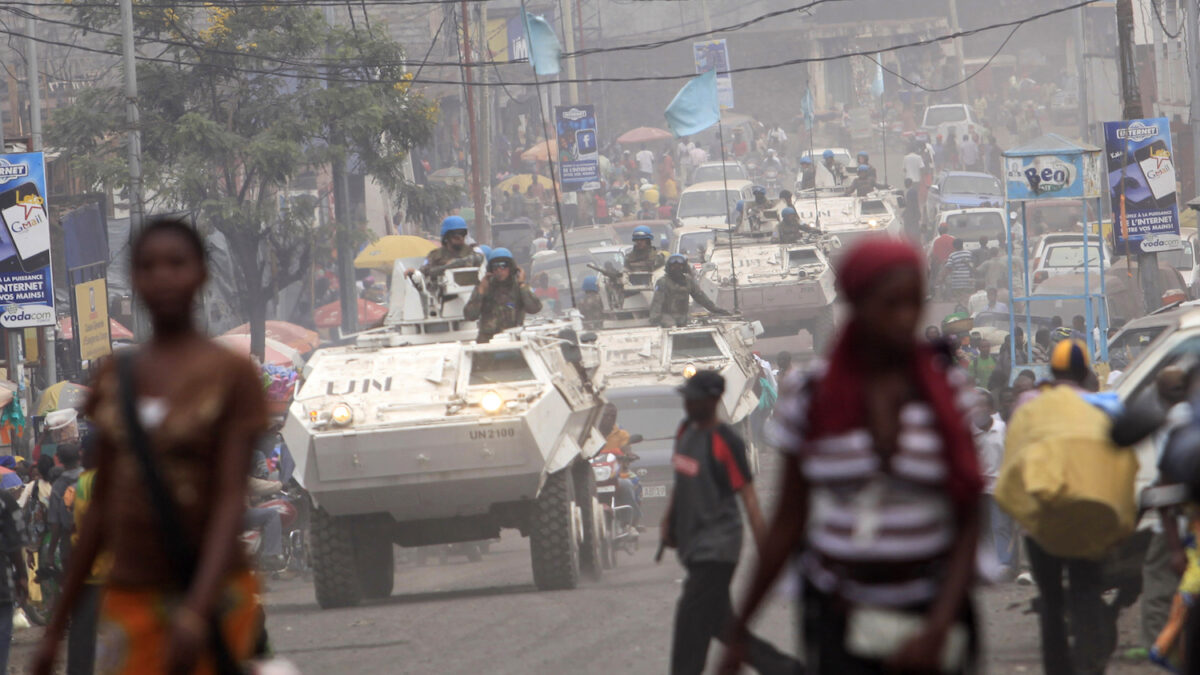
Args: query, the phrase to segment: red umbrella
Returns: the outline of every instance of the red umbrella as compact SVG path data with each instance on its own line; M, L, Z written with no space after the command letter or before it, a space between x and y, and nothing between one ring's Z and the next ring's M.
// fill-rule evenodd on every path
M320 343L320 337L316 332L292 323L274 320L267 320L265 329L266 337L284 344L303 354L313 351ZM249 322L227 331L224 335L248 335L250 331Z
M633 144L646 143L665 140L669 140L674 138L672 133L663 129L652 127L639 127L626 132L617 138L617 142L624 145Z
M134 333L114 319L110 318L110 332L112 340L134 340ZM58 326L64 340L69 340L73 339L73 325L71 317L65 317L59 321Z
M360 328L370 328L380 325L387 313L387 307L378 303L358 298L358 323ZM314 312L314 323L321 328L333 328L341 325L341 303L336 301L319 308Z
M269 365L285 366L299 369L303 364L303 358L294 348L267 337L265 341L263 362ZM235 351L245 354L251 354L250 344L251 340L249 334L231 335L227 334L214 338L215 341Z

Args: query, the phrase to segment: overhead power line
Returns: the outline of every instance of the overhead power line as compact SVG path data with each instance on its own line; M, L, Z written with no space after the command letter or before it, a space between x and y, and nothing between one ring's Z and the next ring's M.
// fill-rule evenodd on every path
M803 57L771 63L746 66L719 71L722 75L765 71L792 66L835 61L857 57L867 57L917 47L926 46L962 37L967 37L1002 28L1012 28L1084 7L1101 0L1083 0L1062 7L1044 11L1021 18L875 49L854 51L814 57ZM139 60L188 67L209 67L249 74L267 75L352 84L395 84L394 80L372 80L296 70L290 68L315 68L323 66L322 62L287 62L283 59L238 52L232 52L238 56L277 62L289 67L274 69L251 68L229 64L205 63L167 58L138 55ZM564 78L551 81L557 83L600 83L664 82L691 79L696 73L687 73L647 76L612 76L581 79ZM515 86L534 85L533 80L497 80L474 82L469 86ZM460 79L414 78L406 80L414 84L440 84L463 86ZM366 68L397 64L378 64L366 62L346 62L338 64L326 64L332 67L349 68ZM119 52L74 44L76 49L119 57ZM39 43L61 46L72 46L67 43L40 37L32 37ZM442 64L456 67L482 65L470 62L450 62ZM22 33L0 29L0 34L26 38ZM403 65L411 67L436 64L409 62ZM201 49L206 48L188 44L188 48Z

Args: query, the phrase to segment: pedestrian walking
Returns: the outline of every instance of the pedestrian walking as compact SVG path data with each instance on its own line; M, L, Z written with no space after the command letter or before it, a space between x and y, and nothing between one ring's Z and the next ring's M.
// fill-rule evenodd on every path
M764 541L765 526L752 480L744 442L732 428L717 419L717 408L725 387L724 379L714 371L699 371L680 388L687 417L677 432L672 462L675 482L662 523L663 544L675 548L687 574L677 607L671 655L672 675L698 674L703 672L711 639L724 639L733 615L729 589L742 547L743 525L737 502L740 497L760 551ZM747 658L759 673L796 673L796 662L759 638L745 637Z
M22 543L18 528L20 508L9 490L2 490L0 494L0 673L7 673L10 649L13 633L13 617L16 606L28 595L28 582L25 562L22 558Z
M789 377L775 414L774 441L786 454L780 500L722 671L734 673L744 652L740 638L785 564L795 556L804 587L802 637L809 671L832 675L894 672L926 673L971 671L976 656L975 625L969 599L979 532L982 482L965 406L974 398L966 373L949 368L950 355L915 336L924 305L923 262L916 248L903 241L879 239L862 241L844 257L837 276L841 294L850 304L851 316L825 367Z
M98 463L94 490L69 567L60 602L37 651L32 670L35 675L51 674L56 648L100 550L108 551L113 558L101 605L98 644L110 673L229 673L250 656L262 628L256 583L239 542L247 490L246 474L257 439L266 429L266 401L259 374L250 361L206 338L193 324L193 303L207 280L204 243L194 228L180 219L166 218L148 222L131 247L132 286L149 311L154 334L143 347L106 362L97 374L85 411L97 427Z
M997 505L994 496L996 483L1003 460L1006 425L997 412L994 396L985 389L977 389L981 405L972 418L972 431L979 457L979 463L984 481L983 514L986 524L982 538L986 550L990 548L1005 574L1011 578L1016 560L1016 531L1012 518Z

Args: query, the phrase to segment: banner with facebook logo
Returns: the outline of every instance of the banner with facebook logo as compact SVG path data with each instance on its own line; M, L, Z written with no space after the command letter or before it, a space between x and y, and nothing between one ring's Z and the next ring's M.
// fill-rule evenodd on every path
M556 106L555 113L558 148L557 162L559 166L560 183L562 191L571 192L600 189L600 176L597 127L594 105L580 105L578 106Z

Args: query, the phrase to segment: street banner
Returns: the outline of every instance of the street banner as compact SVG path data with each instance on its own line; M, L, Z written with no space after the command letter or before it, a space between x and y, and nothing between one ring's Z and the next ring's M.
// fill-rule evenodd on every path
M730 65L726 39L716 39L712 40L693 42L693 51L696 73L701 74L715 69L720 106L722 110L734 109L734 96L731 76L728 72Z
M1050 153L1035 155L1005 156L1005 178L1007 199L1017 201L1070 198L1077 199L1099 197L1099 185L1093 165L1095 161L1087 154L1059 154Z
M558 142L558 158L561 189L565 192L577 192L583 190L596 190L600 188L600 177L597 126L594 105L581 105L577 106L555 106L556 131Z
M1177 198L1176 177L1169 124L1165 117L1104 123L1106 166L1114 224L1115 249L1122 250L1135 245L1146 253L1182 249Z
M75 296L76 319L74 328L81 360L92 360L112 353L106 282L103 277L95 280L76 284L74 288Z
M52 277L50 263L50 221L48 212L43 153L0 154L0 220L4 226L0 237L0 326L7 328L51 326L56 323Z

